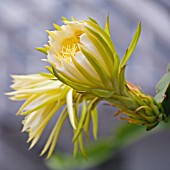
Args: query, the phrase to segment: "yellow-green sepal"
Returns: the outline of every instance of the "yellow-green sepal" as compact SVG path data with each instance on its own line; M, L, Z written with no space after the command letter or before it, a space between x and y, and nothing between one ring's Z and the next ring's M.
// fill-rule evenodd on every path
M94 19L90 17L88 17L90 21L97 25L99 25L97 21Z
M112 69L114 66L114 55L111 50L109 46L102 36L95 30L90 28L90 27L85 26L85 31L87 36L92 42L101 55L102 58L106 66L106 67L111 74L112 74Z
M95 140L97 140L98 128L98 113L96 108L95 107L92 111L91 109L91 114L93 129L93 136Z
M47 55L47 49L42 47L38 47L35 49Z
M100 97L109 98L112 96L114 96L112 95L116 92L114 91L110 91L99 89L92 89L92 94L93 92L96 96Z
M128 60L134 51L135 48L138 42L141 32L141 24L139 21L138 26L136 30L135 34L128 48L125 53L124 58L123 56L122 60L120 64L120 68L121 67L125 66Z
M54 23L53 24L54 28L58 31L62 31L62 28L58 25Z
M109 14L106 19L105 28L104 29L106 33L110 36L110 27Z
M86 20L86 21L88 24L90 26L100 34L105 40L110 47L113 53L116 54L116 50L112 41L110 38L110 37L100 26L96 24L91 21Z
M101 67L101 65L92 52L89 51L86 47L80 46L80 48L82 52L87 59L93 67L98 74L103 84L106 88L109 88L110 84L110 82L109 78L106 73L104 69L104 68Z
M59 73L58 73L56 69L52 66L52 68L48 66L46 68L57 78L62 82L65 84L66 84L74 89L78 91L84 91L91 92L91 88L87 86L81 84L75 83L66 78Z
M82 65L78 63L76 59L73 57L72 56L72 60L75 66L82 75L87 79L97 85L97 84L100 85L101 83L101 82L89 73Z
M72 140L74 143L76 141L80 134L83 128L86 118L88 111L87 113L87 108L85 99L83 99L82 108L80 120L79 120L77 129Z

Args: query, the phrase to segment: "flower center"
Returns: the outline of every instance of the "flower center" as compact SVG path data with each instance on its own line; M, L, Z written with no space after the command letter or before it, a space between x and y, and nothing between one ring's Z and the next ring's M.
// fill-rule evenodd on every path
M62 44L62 48L59 54L59 58L63 58L66 62L70 63L72 57L74 57L76 52L80 51L79 46L78 48L78 43L82 44L81 43L80 41L80 37L84 32L80 30L75 32L73 37L66 39L60 44Z

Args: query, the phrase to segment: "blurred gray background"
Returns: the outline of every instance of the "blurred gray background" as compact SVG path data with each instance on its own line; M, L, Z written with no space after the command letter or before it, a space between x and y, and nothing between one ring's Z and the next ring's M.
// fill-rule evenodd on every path
M166 67L170 60L170 0L43 0L39 1L31 0L0 0L0 93L0 170L48 170L43 161L44 158L40 158L38 154L42 146L41 140L33 150L29 151L26 142L27 135L20 133L22 127L20 122L22 118L14 116L21 103L9 101L2 93L10 91L10 87L11 81L10 74L27 74L36 73L41 71L45 71L45 64L40 60L46 57L35 50L35 47L43 46L47 41L46 29L52 30L52 23L62 24L61 19L61 15L70 18L73 16L78 19L85 19L89 16L97 20L103 26L108 12L110 16L111 30L112 38L119 53L122 57L129 44L137 26L139 20L142 24L142 33L136 49L128 64L126 74L127 80L140 86L146 93L155 94L155 87L160 78L166 71ZM122 170L170 170L170 149L169 145L170 139L170 134L168 130L164 132L147 137L123 150L119 155L121 162L120 166ZM114 126L119 123L113 116L113 109L106 106L100 105L99 118L100 116L99 138L103 138L113 134ZM66 124L61 135L57 149L66 152L71 152L71 133L69 129L70 126ZM100 170L113 168L109 161L105 164L95 168Z

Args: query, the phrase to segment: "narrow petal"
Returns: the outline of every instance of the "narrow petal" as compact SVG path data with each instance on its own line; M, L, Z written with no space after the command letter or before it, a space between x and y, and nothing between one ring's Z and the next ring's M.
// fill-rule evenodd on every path
M141 30L141 23L139 23L134 36L127 50L126 51L126 52L121 62L120 67L124 67L126 64L128 60L132 54L136 46L140 36Z
M74 64L77 69L82 75L83 76L89 81L92 82L89 84L93 83L92 86L92 87L101 86L101 83L99 79L95 79L97 78L95 77L91 74L87 71L89 70L87 70L73 58L72 59L72 60Z
M99 76L98 75L94 69L86 58L81 52L77 52L74 58L75 58L75 59L85 70L89 72L89 74L93 76L94 77L99 80Z
M76 129L75 120L75 114L74 116L75 112L74 114L73 103L73 91L71 88L70 90L67 94L66 98L68 113L70 121L71 124L74 129Z
M93 125L93 135L95 140L97 140L98 128L98 113L96 108L94 108L91 112L92 121Z
M82 75L77 69L75 66L71 66L74 64L69 64L63 60L62 61L63 65L65 69L64 71L66 71L70 73L76 80L79 84L80 83L84 82L84 84L92 86L90 85L94 86L93 85L90 80L87 79L83 76Z
M63 109L63 110L58 119L48 139L46 144L43 149L40 155L43 155L49 148L50 147L50 149L47 157L48 159L51 155L57 142L58 137L62 126L67 116L66 109ZM51 145L51 147L49 146Z
M73 142L76 141L82 130L85 122L86 118L88 111L87 113L87 108L86 103L84 98L82 105L81 117L80 118L76 132L74 135L73 140Z

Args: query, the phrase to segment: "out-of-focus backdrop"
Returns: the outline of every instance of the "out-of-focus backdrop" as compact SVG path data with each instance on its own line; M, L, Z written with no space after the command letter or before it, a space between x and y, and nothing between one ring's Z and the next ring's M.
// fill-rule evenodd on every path
M42 71L46 71L44 67L46 65L40 60L46 57L35 50L35 47L43 46L47 41L46 29L53 30L52 23L62 24L61 19L61 15L70 18L73 16L78 19L85 19L89 16L97 20L102 25L104 25L105 19L109 12L111 27L111 35L118 52L122 57L129 44L139 21L142 23L142 33L137 47L128 64L127 69L126 76L129 81L140 86L146 93L155 94L155 87L160 78L166 71L166 67L170 59L170 0L134 0L45 0L37 1L33 0L0 0L0 170L49 170L44 163L44 158L40 158L38 155L44 141L42 139L34 149L29 152L26 142L27 134L20 133L22 127L20 122L22 118L14 116L21 103L9 101L7 97L2 94L11 90L10 87L11 81L10 74L27 74L36 73ZM161 133L149 136L122 150L118 155L117 163L119 166L120 170L170 170L170 149L169 145L170 137L170 131L164 131ZM113 116L113 109L107 106L100 105L99 118L99 138L104 138L110 135L114 135L114 128L119 122ZM64 127L58 144L57 149L66 153L71 152L71 132L69 122ZM107 162L92 169L107 170L112 169L112 159Z

